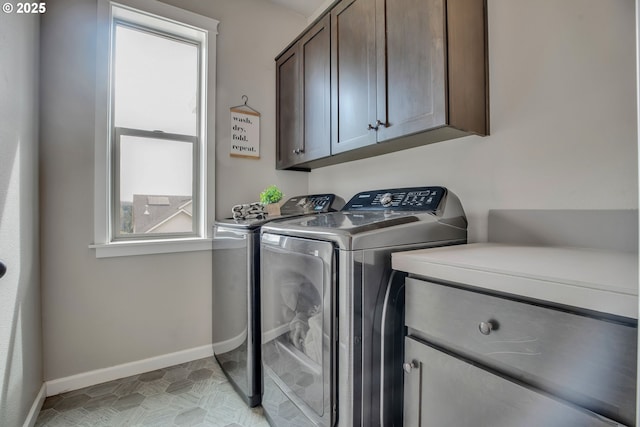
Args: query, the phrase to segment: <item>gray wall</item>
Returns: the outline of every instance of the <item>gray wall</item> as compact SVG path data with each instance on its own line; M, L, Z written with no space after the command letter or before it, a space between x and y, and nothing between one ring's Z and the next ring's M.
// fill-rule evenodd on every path
M6 275L0 281L0 426L12 427L22 425L42 386L42 343L39 269L38 216L38 74L39 20L37 15L25 15L9 14L2 12L0 18L0 256L8 267Z
M96 0L61 0L49 3L47 12L42 18L42 190L42 257L45 379L50 380L210 344L212 335L212 257L211 251L101 259L87 246L93 241L94 123ZM209 198L216 198L217 217L227 216L233 204L257 200L259 192L269 184L279 184L288 196L307 192L308 177L305 173L275 171L275 71L273 59L306 24L306 18L260 0L241 0L181 1L173 0L173 4L219 20L217 74L216 185L209 185ZM229 108L241 103L244 93L249 97L249 104L262 113L261 150L263 156L259 161L229 158ZM211 212L207 221L212 224L215 214Z
M474 136L434 144L375 158L314 170L310 175L310 192L319 192L340 189L346 199L359 191L379 187L422 185L444 185L459 195L470 221L470 241L486 241L488 209L638 209L635 56L635 19L634 0L488 0L491 135L483 138Z
M308 177L306 173L275 170L275 66L274 59L307 25L305 17L264 0L162 0L163 2L219 20L217 80L216 181L215 195L216 199L216 218L230 217L232 205L258 200L259 193L269 184L278 184L287 198L308 192ZM230 139L229 108L243 103L241 95L248 95L248 105L261 112L261 123L260 160L229 157Z

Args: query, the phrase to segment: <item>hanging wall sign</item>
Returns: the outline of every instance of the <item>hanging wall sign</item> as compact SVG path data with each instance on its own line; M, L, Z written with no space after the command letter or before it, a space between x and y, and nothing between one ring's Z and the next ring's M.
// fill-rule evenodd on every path
M256 158L260 158L260 113L247 105L247 97L243 95L244 104L230 108L231 126L231 145L230 156L237 157Z

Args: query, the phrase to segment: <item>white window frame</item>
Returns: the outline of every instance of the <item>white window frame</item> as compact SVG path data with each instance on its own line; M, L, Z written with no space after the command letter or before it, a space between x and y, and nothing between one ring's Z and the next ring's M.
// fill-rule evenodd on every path
M207 250L212 250L211 225L207 212L215 212L214 197L207 197L207 188L215 189L215 99L216 77L216 39L219 21L153 0L98 0L97 50L96 69L96 106L94 208L94 243L89 246L96 250L96 258L106 257ZM196 235L192 237L117 240L114 231L114 207L111 199L114 192L114 155L111 122L112 109L111 100L112 72L110 61L113 39L113 19L121 19L135 23L140 16L139 11L154 17L152 27L158 30L176 33L176 23L181 24L181 37L194 39L203 33L207 35L202 41L200 72L202 76L200 105L201 113L197 163L199 185L194 187L194 200L200 200L193 205L198 211L199 219ZM147 21L137 22L148 27Z
M111 228L113 241L125 241L171 239L190 237L201 237L204 226L202 215L200 191L201 184L200 159L201 144L199 136L194 136L119 127L112 127L112 153L114 153L112 164L112 177L113 190L111 202ZM123 136L138 137L157 140L164 140L191 144L191 148L193 163L193 169L191 181L193 191L192 204L193 223L195 230L189 232L169 233L145 235L137 234L125 234L121 232L120 200L121 148Z

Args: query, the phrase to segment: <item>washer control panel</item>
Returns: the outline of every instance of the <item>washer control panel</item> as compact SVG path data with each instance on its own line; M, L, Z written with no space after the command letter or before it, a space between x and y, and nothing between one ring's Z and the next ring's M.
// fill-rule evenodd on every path
M329 212L334 210L338 210L341 206L336 206L336 204L340 204L340 199L333 194L319 194L315 195L308 195L293 197L288 200L281 208L281 215L289 215L302 213L321 212Z
M447 190L443 187L412 187L406 188L367 191L356 194L344 207L341 211L376 210L415 211L436 211Z

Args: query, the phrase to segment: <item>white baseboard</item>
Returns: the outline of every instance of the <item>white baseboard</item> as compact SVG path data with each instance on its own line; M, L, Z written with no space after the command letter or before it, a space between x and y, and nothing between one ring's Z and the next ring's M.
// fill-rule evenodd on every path
M83 388L102 383L167 367L203 358L209 357L213 355L213 346L210 344L204 346L141 360L70 376L63 378L52 380L46 382L46 396L51 396L66 392Z
M40 390L35 399L27 416L23 425L23 427L33 427L35 424L46 397L46 384L43 383Z
M247 330L245 329L242 333L230 339L220 342L212 344L214 354L218 354L225 353L229 351L233 350L238 347L246 340L247 336Z

